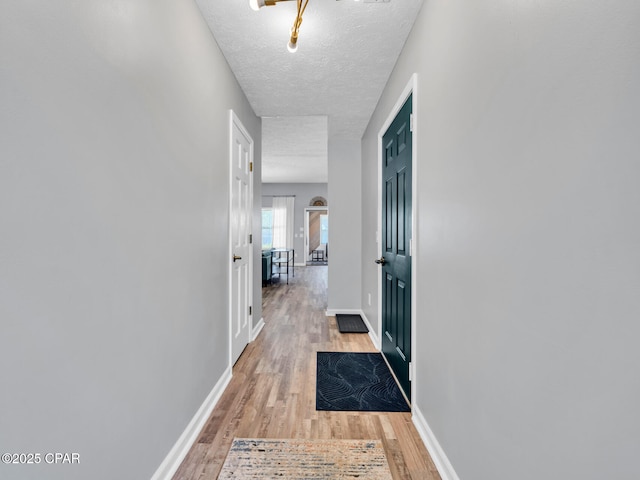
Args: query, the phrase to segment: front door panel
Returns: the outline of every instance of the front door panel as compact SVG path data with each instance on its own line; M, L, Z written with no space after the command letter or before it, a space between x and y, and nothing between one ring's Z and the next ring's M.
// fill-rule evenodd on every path
M411 179L412 143L410 121L412 103L411 95L403 106L383 137L383 150L382 181L383 194L382 213L382 255L385 261L382 266L383 287L382 292L382 351L393 370L406 396L410 399L409 365L411 360L411 263L410 248L412 217L412 196Z

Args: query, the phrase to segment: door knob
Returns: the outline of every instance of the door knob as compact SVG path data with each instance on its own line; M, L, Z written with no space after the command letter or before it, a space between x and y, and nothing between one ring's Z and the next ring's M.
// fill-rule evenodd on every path
M233 262L235 262L236 260L240 260L243 258L240 256L238 256L234 254L233 257Z
M383 256L379 258L381 259L376 259L375 262L376 264L383 265L386 263L385 258Z

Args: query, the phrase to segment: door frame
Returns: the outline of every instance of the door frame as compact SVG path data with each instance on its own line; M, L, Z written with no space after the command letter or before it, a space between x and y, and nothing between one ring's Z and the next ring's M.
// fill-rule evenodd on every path
M417 382L417 360L418 354L416 338L417 326L416 304L418 279L416 274L418 254L418 234L417 225L418 211L417 190L418 150L418 74L414 72L391 110L378 133L378 160L377 167L378 171L377 240L377 258L382 257L382 187L383 137L402 107L412 94L412 212L411 225L412 229L411 248L411 365L409 374L411 379L411 390L410 394L412 411L417 402L416 388ZM377 304L378 314L378 328L379 336L375 346L381 351L383 330L382 319L382 269L378 267L378 300Z
M228 185L229 189L228 200L228 255L227 253L229 286L228 295L228 325L229 329L228 342L228 359L229 371L232 372L233 368L233 284L232 280L233 276L233 266L232 211L233 175L231 167L233 160L233 130L234 126L238 128L243 135L249 140L250 154L250 162L254 162L254 140L233 110L229 109L229 118L228 151L229 156L227 165ZM254 260L253 245L249 249L248 272L248 293L249 303L252 309L253 299L253 274ZM251 223L249 230L253 233L253 210L254 182L253 175L250 175L250 182L249 189L250 193L249 206L249 213L248 217ZM251 341L251 336L253 329L253 316L251 313L248 319L249 325L247 336L247 346Z
M304 208L304 234L303 245L305 256L304 264L306 265L308 260L307 259L309 240L309 216L310 212L315 211L325 211L329 214L329 206L310 206Z

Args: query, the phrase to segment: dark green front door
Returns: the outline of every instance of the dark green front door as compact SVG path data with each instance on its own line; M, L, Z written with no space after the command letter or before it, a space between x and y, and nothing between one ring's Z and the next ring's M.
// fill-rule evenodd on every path
M411 358L411 262L410 243L412 236L412 136L411 128L412 96L409 97L384 135L382 143L382 257L382 328L382 351L393 370L406 396L410 399L411 392L409 374Z

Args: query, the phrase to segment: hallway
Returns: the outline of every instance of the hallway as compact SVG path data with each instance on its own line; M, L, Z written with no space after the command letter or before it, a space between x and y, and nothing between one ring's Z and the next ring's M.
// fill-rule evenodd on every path
M263 311L265 326L255 341L249 344L233 369L233 377L199 437L175 475L174 480L216 479L234 438L377 439L382 440L394 479L435 480L440 478L413 424L409 413L328 412L315 410L315 351L345 351L362 352L375 351L369 336L361 334L339 334L334 317L325 317L327 286L327 266L296 268L296 275L288 285L281 283L263 289Z

